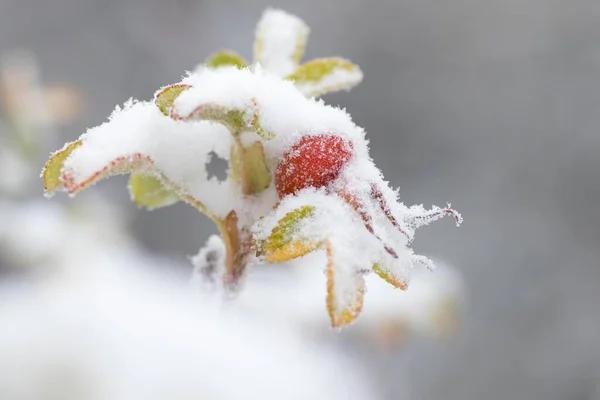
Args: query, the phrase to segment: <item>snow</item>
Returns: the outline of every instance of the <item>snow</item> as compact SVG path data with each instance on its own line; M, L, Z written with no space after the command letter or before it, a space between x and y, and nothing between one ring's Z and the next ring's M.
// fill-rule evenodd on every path
M212 150L222 158L227 159L232 141L230 133L222 125L208 121L187 122L174 120L162 115L153 103L129 101L122 109L118 107L106 123L88 130L82 137L83 145L73 151L64 164L64 182L67 189L73 192L104 177L118 173L140 172L155 173L165 178L205 205L217 216L224 216L229 210L242 208L235 201L241 197L238 187L229 181L219 183L217 179L208 179L204 169ZM366 143L363 130L355 125L348 114L341 110L327 105L320 101L305 98L291 83L269 75L247 69L225 68L217 70L204 69L201 73L189 75L182 82L194 86L181 94L174 103L172 112L181 116L188 116L202 104L214 104L231 109L245 110L250 120L256 112L261 127L276 134L272 140L262 140L270 168L274 170L278 159L288 145L301 135L322 132L334 132L353 140L357 154L367 154ZM290 108L296 111L289 113Z
M260 69L256 70L249 68L241 70L234 67L212 70L206 68L183 79L183 83L194 86L184 92L174 101L173 114L183 118L190 117L199 107L209 104L216 105L229 109L245 110L247 121L257 114L260 125L266 130L275 134L274 139L263 141L270 158L278 158L289 145L302 134L329 132L336 133L355 141L364 140L364 131L353 123L351 117L343 110L327 105L320 100L308 99L295 87L293 83L267 73Z
M204 247L200 249L199 253L191 258L191 262L193 266L192 279L192 284L204 292L214 292L221 289L219 278L223 275L225 267L226 251L224 243L220 236L215 235L211 235L207 241Z
M348 203L338 196L333 196L322 191L311 189L306 189L293 196L289 196L283 199L275 210L256 223L254 227L254 235L256 239L267 239L280 219L293 210L308 205L316 207L316 213L310 220L302 222L297 228L295 236L298 240L307 239L315 240L320 242L329 240L333 250L336 270L343 269L347 270L343 276L337 276L340 290L346 286L345 281L352 287L359 284L353 278L363 271L370 271L373 264L378 263L387 270L392 271L395 276L409 280L411 273L415 266L415 262L420 263L421 258L417 256L406 246L407 240L397 229L389 224L379 224L377 220L373 218L373 225L376 236L370 232ZM386 249L384 244L392 245L397 258L390 254ZM373 207L369 214L378 215ZM338 293L341 298L346 298L347 294ZM379 219L384 220L384 216L379 215ZM367 200L365 204L370 205Z
M189 123L180 122L164 116L153 103L129 101L122 110L119 106L106 123L88 130L81 138L84 143L72 152L64 164L64 182L68 190L74 191L103 177L119 173L141 172L155 174L174 183L183 191L202 203L218 216L224 216L235 207L235 201L241 197L239 188L229 181L221 182L215 177L208 179L206 168L212 152L225 159L229 158L230 135L226 128L218 124L204 121ZM118 160L124 160L125 165L119 165Z
M11 329L0 329L0 375L0 398L13 400L46 399L146 400L215 398L232 399L375 399L373 392L366 384L358 369L347 361L285 329L272 330L238 313L198 299L190 291L168 278L123 265L118 268L95 270L75 278L50 279L16 284L4 283L0 292L0 325Z
M308 26L299 18L281 10L270 8L263 13L262 17L257 26L255 35L254 56L256 62L260 64L268 71L281 77L284 77L292 73L296 68L303 54L309 32Z
M292 240L317 240L330 250L327 266L331 268L332 287L330 294L332 301L330 308L337 313L360 305L360 298L365 291L363 275L371 270L373 264L377 263L400 279L408 281L413 268L414 256L411 250L406 247L396 248L397 258L392 257L386 250L382 242L365 227L363 221L356 217L351 207L339 197L328 195L321 191L307 189L295 195L284 198L275 211L258 222L254 228L254 237L261 241L267 239L280 219L288 213L305 205L310 205L316 208L314 216L298 225Z

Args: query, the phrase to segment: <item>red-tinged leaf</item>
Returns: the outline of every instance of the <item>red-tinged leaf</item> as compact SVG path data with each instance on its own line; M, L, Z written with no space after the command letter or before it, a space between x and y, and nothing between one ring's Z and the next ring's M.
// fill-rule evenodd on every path
M64 162L72 152L82 144L81 140L78 140L65 144L63 148L53 153L46 163L42 172L42 178L44 185L44 191L46 195L50 195L55 191L63 186L63 182L61 180L61 172Z
M163 88L155 94L155 104L165 116L170 116L170 110L176 98L184 91L190 88L190 85L180 83L167 86Z

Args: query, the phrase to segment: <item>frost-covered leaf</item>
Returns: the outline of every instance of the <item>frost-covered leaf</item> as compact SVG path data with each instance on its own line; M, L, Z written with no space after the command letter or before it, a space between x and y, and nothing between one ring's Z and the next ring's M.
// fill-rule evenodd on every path
M272 180L272 175L267 165L263 146L261 142L257 141L250 145L243 147L240 152L240 146L232 146L230 178L241 184L244 194L257 194L268 188Z
M398 276L392 271L388 269L382 267L378 264L374 264L372 268L375 273L384 280L392 285L397 288L402 290L406 290L408 283L405 277Z
M270 235L264 240L258 242L258 253L265 256L266 261L272 263L278 263L287 261L304 255L320 246L321 242L307 237L302 229L309 219L313 217L315 213L315 206L305 205L287 213L284 217L280 219L272 230Z
M281 263L301 257L315 250L321 246L321 242L307 239L303 239L299 240L293 240L286 243L266 255L265 260L270 263Z
M129 182L129 189L132 200L140 206L150 209L171 205L179 201L179 198L175 192L165 187L163 183L155 176L140 174L131 174Z
M169 116L171 106L176 98L184 91L190 87L190 85L184 84L175 84L164 87L155 94L155 104L165 116Z
M332 243L327 240L325 244L327 259L326 275L327 277L327 292L326 303L332 326L339 327L352 323L360 313L362 309L365 290L365 282L363 276L349 269L345 266L337 265L340 261L337 256L336 251L344 251L344 249L334 249Z
M457 227L464 221L461 215L456 210L452 209L450 203L444 209L434 205L430 210L426 210L422 205L415 205L410 207L407 211L403 219L405 225L409 227L413 232L420 227L425 226L447 215L452 216L455 220Z
M86 178L82 180L78 179L76 171L72 168L64 168L62 178L64 186L68 192L73 193L92 185L99 180L115 175L119 175L140 172L152 172L154 161L150 156L140 153L131 153L113 158L109 163Z
M287 77L293 81L298 89L307 96L319 96L331 92L342 90L348 90L362 81L363 75L361 69L350 61L342 58L320 58L308 62L302 65Z
M65 161L73 151L82 144L82 140L77 140L66 144L59 150L52 154L50 158L45 165L42 173L42 177L44 185L44 191L46 195L50 195L62 186L61 173L62 168Z
M235 66L239 68L244 68L248 66L247 62L242 56L235 52L230 50L221 50L209 56L205 62L208 67L213 68L218 68L226 66Z
M303 55L309 31L308 27L300 18L277 9L267 9L263 14L257 26L255 34L254 51L254 60L260 64L265 70L283 77L293 72L298 65Z
M306 205L288 213L280 220L265 243L265 250L273 249L281 246L294 238L294 235L298 233L299 225L315 215L315 206Z

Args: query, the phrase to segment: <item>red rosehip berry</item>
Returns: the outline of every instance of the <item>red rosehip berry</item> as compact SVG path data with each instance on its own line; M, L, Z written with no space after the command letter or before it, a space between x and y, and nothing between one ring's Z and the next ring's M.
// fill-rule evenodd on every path
M330 133L304 136L285 151L277 166L275 177L275 184L277 192L280 198L310 187L319 188L325 187L338 178L343 168L353 156L353 147L350 141L338 135Z

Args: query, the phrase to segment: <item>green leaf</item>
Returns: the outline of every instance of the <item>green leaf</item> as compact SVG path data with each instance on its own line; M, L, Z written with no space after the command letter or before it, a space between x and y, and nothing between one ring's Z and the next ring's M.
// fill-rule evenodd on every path
M244 58L235 52L228 50L223 50L212 54L207 58L205 62L208 67L216 69L221 67L228 66L236 66L241 69L246 67L249 65Z
M179 197L174 191L167 189L159 179L151 175L135 174L131 174L129 182L129 189L132 200L141 207L145 207L151 209L170 205L179 201Z
M377 263L372 266L373 272L377 274L381 278L390 284L397 288L401 290L406 290L408 286L408 280L404 277L399 276L389 269L384 267Z
M259 255L264 255L267 262L276 263L287 261L304 255L318 248L323 243L320 241L298 236L298 232L301 225L314 216L315 210L314 206L307 205L298 208L288 213L280 219L268 238L263 241L258 241L258 251Z
M49 195L64 185L61 180L61 173L64 162L71 153L83 143L79 138L78 140L65 144L63 148L53 153L46 163L42 172L42 178L44 186L44 191L46 195Z
M174 84L165 87L158 91L155 95L155 103L160 110L165 116L169 116L171 107L176 98L185 90L192 86L185 84Z
M307 62L299 67L291 74L287 78L293 81L298 89L307 96L317 96L336 91L343 90L348 90L362 81L363 75L359 67L348 60L341 58L321 58Z
M247 194L256 194L261 192L269 186L272 180L272 175L268 168L265 157L263 146L261 142L257 141L249 146L243 148L240 155L239 153L240 146L233 145L231 149L230 166L231 164L230 178L244 186L242 191Z

